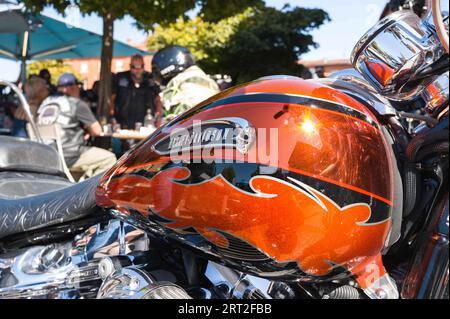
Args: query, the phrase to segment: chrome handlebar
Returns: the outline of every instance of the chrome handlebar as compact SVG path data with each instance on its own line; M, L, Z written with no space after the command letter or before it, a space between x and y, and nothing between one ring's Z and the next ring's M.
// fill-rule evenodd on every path
M431 3L430 7L434 25L436 26L436 32L439 38L439 39L447 53L448 55L449 53L449 37L448 30L446 30L444 23L442 19L442 13L440 3L441 5L441 0L429 0Z

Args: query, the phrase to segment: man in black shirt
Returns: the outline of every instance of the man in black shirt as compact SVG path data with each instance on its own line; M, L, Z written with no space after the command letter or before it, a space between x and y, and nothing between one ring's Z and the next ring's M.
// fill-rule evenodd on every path
M122 128L134 129L137 122L143 122L149 108L158 125L161 113L160 111L159 88L153 80L150 73L144 70L144 58L140 55L135 55L131 58L130 71L118 73L115 78L115 83L113 87L113 92L112 101L114 108L110 113L114 116Z

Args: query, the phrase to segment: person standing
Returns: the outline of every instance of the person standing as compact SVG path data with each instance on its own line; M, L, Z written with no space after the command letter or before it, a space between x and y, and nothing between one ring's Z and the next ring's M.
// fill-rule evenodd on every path
M317 78L325 78L325 71L324 66L320 65L316 66L315 67L315 74Z
M91 177L105 171L114 165L116 161L116 156L112 153L106 150L95 147L89 147L84 144L88 136L103 136L101 127L88 105L80 99L80 84L74 75L70 73L65 73L58 78L57 85L58 94L50 96L43 101L37 112L37 124L44 125L59 124L62 145L65 161L70 170L74 172L82 172L84 177Z
M166 47L158 51L154 56L152 60L152 69L156 82L164 87L161 93L161 99L164 112L165 120L170 120L176 116L193 107L204 100L214 95L220 91L216 82L204 72L201 68L196 65L194 57L188 49L182 46L176 45Z
M151 74L144 69L144 58L140 55L135 55L131 57L130 70L125 72L118 73L115 78L115 82L113 86L113 93L112 100L113 108L110 108L110 115L115 118L122 128L134 129L137 122L143 123L148 109L154 118L157 125L161 114L161 109L159 97L159 88L153 80Z

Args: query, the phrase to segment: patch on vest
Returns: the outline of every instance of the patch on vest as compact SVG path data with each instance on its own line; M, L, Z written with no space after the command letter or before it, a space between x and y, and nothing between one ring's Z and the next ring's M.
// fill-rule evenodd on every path
M39 111L38 119L38 123L42 125L50 125L55 123L59 115L60 110L58 105L56 104L47 104L40 110Z
M118 85L122 87L128 87L129 83L127 79L125 78L121 78L119 81Z

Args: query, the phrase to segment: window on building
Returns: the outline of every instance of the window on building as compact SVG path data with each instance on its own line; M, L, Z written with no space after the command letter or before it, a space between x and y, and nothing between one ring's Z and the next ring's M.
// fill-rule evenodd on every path
M117 60L115 64L116 64L116 72L122 72L124 69L124 64L123 60Z
M83 74L87 74L88 72L88 63L86 62L82 62L80 66L80 73Z

